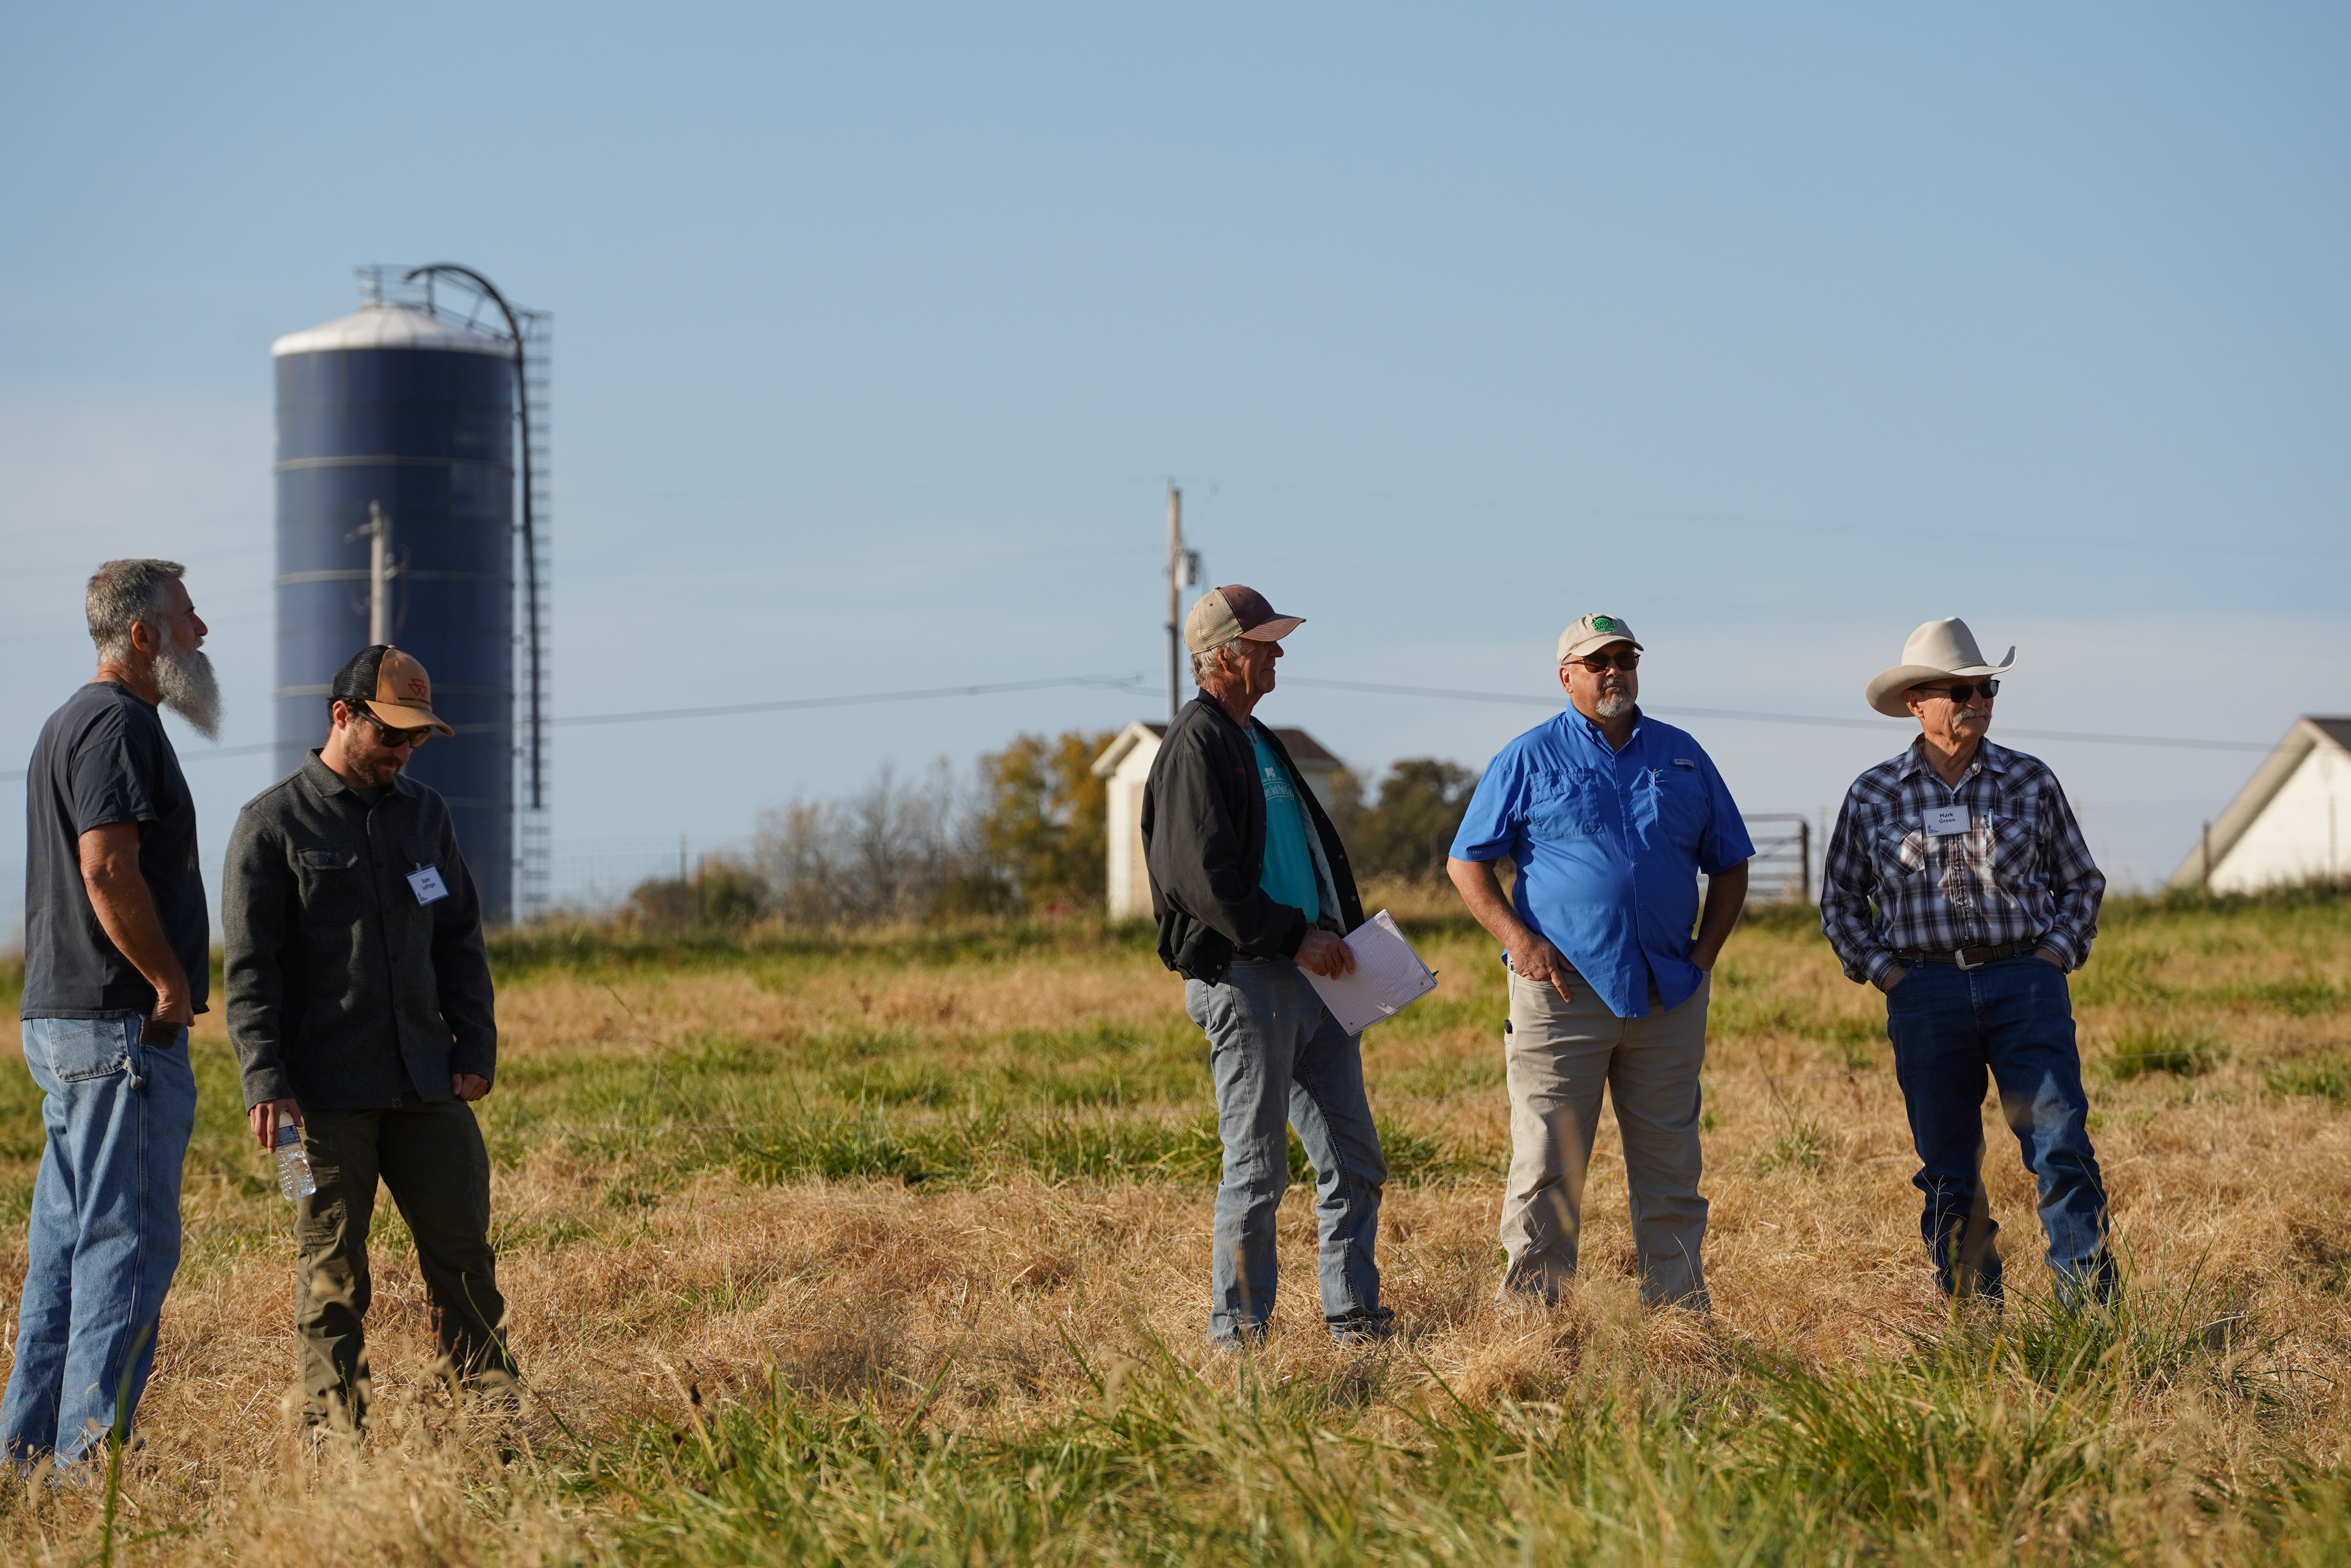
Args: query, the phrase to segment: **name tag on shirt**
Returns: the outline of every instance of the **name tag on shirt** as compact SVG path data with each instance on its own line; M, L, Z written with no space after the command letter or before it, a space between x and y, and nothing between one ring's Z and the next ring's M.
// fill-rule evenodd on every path
M1931 836L1947 836L1968 833L1970 828L1970 810L1964 803L1946 806L1928 808L1924 814L1925 831Z
M436 867L426 865L408 874L406 880L413 892L420 905L428 905L449 895L449 891Z

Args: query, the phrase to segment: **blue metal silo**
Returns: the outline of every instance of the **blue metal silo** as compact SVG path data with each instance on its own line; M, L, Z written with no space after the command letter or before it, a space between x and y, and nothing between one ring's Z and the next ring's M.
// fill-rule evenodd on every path
M381 605L384 637L421 659L433 678L434 708L459 733L434 739L413 755L409 773L445 796L488 920L504 923L513 914L515 841L515 346L431 311L396 303L371 303L360 312L277 340L277 664L275 760L289 773L325 736L332 673L371 640L371 519L388 522L388 577Z

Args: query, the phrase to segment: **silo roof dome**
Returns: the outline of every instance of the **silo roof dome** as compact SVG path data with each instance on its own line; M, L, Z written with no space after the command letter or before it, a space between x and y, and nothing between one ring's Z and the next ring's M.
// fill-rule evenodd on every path
M271 349L273 358L305 353L361 350L414 350L479 353L512 358L512 342L408 305L371 303L352 314L276 339Z

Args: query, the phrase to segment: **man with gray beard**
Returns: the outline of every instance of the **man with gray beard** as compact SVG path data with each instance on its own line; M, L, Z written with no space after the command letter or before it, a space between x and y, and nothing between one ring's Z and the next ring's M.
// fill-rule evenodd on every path
M22 1040L26 1067L42 1091L46 1145L33 1195L14 1365L0 1408L0 1452L21 1466L52 1454L61 1466L90 1455L118 1425L125 1433L154 1359L160 1310L179 1260L181 1174L196 1104L187 1040L193 1014L207 1009L209 932L193 801L158 710L167 706L208 737L218 732L219 689L201 644L206 633L175 561L126 559L103 564L87 585L86 611L99 670L44 726L26 773L27 852Z
M1582 1199L1605 1091L1620 1129L1643 1302L1709 1309L1701 1256L1709 1207L1701 1193L1700 1084L1712 970L1743 904L1753 847L1720 774L1696 738L1638 707L1641 646L1621 617L1588 613L1563 631L1555 650L1566 711L1510 742L1484 771L1448 856L1448 873L1471 913L1501 946L1508 974L1504 1051L1513 1147L1501 1215L1504 1301L1552 1303L1579 1267ZM1495 866L1507 858L1517 869L1506 895Z

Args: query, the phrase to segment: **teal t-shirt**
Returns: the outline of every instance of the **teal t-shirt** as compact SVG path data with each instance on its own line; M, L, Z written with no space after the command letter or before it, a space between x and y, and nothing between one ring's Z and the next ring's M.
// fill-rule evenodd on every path
M1252 723L1250 734L1267 804L1267 833L1259 888L1277 903L1301 908L1310 925L1320 920L1319 882L1307 837L1307 818L1289 772L1265 739L1262 730Z

